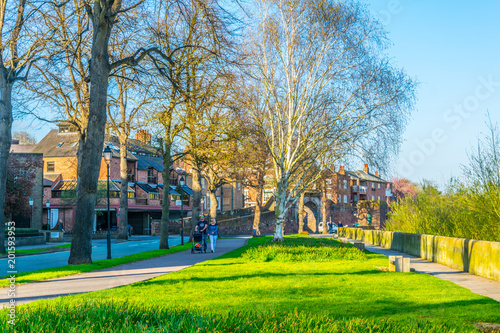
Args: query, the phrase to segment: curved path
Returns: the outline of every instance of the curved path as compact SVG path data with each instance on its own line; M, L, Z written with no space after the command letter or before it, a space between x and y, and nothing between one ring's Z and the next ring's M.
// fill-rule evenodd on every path
M191 254L191 250L184 251L150 259L130 263L102 270L85 273L49 280L20 285L16 285L15 293L16 304L31 302L42 299L46 299L107 289L126 285L137 282L148 280L164 274L177 271L191 266L197 263L216 258L222 255L245 245L249 237L222 239L217 240L217 246L216 253L199 253ZM2 288L0 295L0 307L4 307L8 305L11 299L8 295L8 288Z

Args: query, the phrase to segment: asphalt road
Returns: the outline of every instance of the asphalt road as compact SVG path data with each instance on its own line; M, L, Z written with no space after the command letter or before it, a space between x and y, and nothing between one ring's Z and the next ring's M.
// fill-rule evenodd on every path
M15 271L18 273L49 268L59 267L67 265L70 252L69 251L42 254L25 256L15 258ZM133 236L130 241L118 242L112 239L111 250L111 257L116 258L157 249L159 248L159 237L149 237ZM107 259L107 244L105 239L103 240L93 240L92 257L93 261ZM13 270L8 267L8 258L0 259L0 276L5 276ZM169 245L172 246L180 244L180 236L169 237ZM190 237L185 237L186 243Z

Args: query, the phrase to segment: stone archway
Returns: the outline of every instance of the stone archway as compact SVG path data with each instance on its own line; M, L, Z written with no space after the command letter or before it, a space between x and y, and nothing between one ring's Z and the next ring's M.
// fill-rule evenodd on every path
M304 211L307 215L304 219L304 230L315 233L318 232L318 224L320 220L319 217L319 213L318 206L314 203L313 199L309 201L304 203Z

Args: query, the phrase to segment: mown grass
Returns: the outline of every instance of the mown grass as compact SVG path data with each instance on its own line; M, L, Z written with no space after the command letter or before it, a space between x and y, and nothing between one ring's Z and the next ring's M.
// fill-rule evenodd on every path
M65 244L61 245L49 247L39 248L34 249L18 250L15 251L16 254L28 254L44 252L49 251L53 249L62 248L70 248L71 246L71 244Z
M94 261L92 264L74 265L68 265L60 267L51 268L35 271L20 273L16 274L16 284L23 284L33 282L46 280L61 277L88 272L116 266L128 263L157 257L186 250L192 247L191 243L187 243L187 244L174 246L169 249L148 251L117 258ZM7 276L0 280L0 287L5 287L10 285Z
M287 237L283 244L269 244L270 237L252 238L247 246L213 260L198 264L190 268L125 287L28 304L17 308L18 321L16 327L17 331L61 332L235 332L475 332L471 324L479 321L500 322L500 310L499 303L451 283L424 274L382 272L374 267L387 265L387 257L366 252L359 258L330 258L329 248L343 249L347 252L353 247L328 239L315 239L306 237ZM288 251L295 245L306 248L290 257L275 255L276 251ZM8 330L7 310L0 313L1 328ZM260 247L261 255L255 257L250 254ZM325 249L323 256L317 249ZM312 257L308 252L316 253Z

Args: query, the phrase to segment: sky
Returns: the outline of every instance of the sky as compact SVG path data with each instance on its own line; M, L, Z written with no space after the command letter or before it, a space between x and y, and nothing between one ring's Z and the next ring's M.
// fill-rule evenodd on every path
M394 160L391 174L381 176L390 179L395 176L407 178L413 181L431 180L441 186L447 183L451 177L461 176L461 165L468 165L468 154L479 138L487 133L487 111L493 122L500 122L500 19L500 0L483 0L479 2L440 0L371 0L365 2L370 10L385 26L392 45L386 52L396 66L404 68L408 75L419 82L415 107L403 137L400 155ZM36 136L38 142L54 126L25 120L16 120L12 131L27 131Z
M368 2L370 9L386 27L388 37L393 44L387 52L394 64L405 69L408 75L417 79L420 84L417 91L417 101L410 121L404 134L401 152L393 167L393 176L408 178L414 181L431 180L440 185L446 184L451 177L461 176L461 165L468 165L468 153L477 142L478 138L487 134L487 111L493 122L500 122L500 21L498 17L500 10L500 1L486 0L477 2L444 0L440 1L420 0L373 0Z

